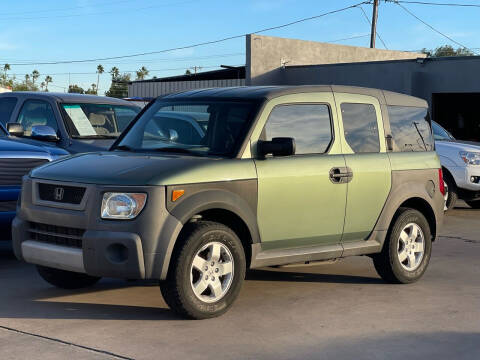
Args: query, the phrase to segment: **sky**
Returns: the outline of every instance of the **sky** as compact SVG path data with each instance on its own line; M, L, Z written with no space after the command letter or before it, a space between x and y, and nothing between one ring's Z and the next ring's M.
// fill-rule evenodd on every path
M132 58L71 64L45 65L19 65L23 63L100 58L163 50L243 34L313 16L355 4L362 0L124 0L28 0L8 1L3 4L0 16L0 64L12 64L9 74L23 79L25 73L30 73L35 69L41 73L40 80L49 74L53 79L49 91L65 91L69 84L76 84L86 89L97 82L96 67L101 63L106 71L100 78L99 91L101 95L110 85L110 76L107 72L115 65L122 72L130 71L134 79L134 71L143 66L150 70L149 76L162 77L183 74L186 69L196 66L202 67L199 71L213 70L222 65L245 65L245 39L241 38L210 45ZM265 35L369 47L370 26L359 7L284 28L261 33ZM378 32L388 48L394 50L416 50L448 44L458 47L414 18L397 5L381 1L379 9ZM415 15L463 45L480 50L480 8L432 6L404 4ZM431 2L450 2L462 4L480 4L479 0L423 0ZM372 5L362 5L369 18L372 12ZM383 49L383 45L377 38L377 47Z

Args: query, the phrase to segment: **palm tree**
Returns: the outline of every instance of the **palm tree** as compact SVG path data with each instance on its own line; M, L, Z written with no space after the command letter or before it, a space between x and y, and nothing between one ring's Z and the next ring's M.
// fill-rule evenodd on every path
M43 91L43 89L45 86L45 82L41 82L40 86L42 91Z
M37 80L40 75L40 72L39 74L38 70L33 70L32 75L32 81L34 86L35 84L36 78Z
M91 84L92 92L95 94L97 94L97 87L95 83L93 83Z
M111 68L110 73L112 77L112 80L116 79L119 75L119 69L115 66Z
M98 96L98 88L99 82L99 78L102 73L104 73L104 68L100 63L97 67L97 79L96 90L97 88L96 92Z
M49 92L48 91L48 84L51 82L53 82L53 80L51 76L47 75L45 78L45 91Z
M5 79L6 81L7 71L9 71L11 69L10 64L6 63L3 67Z
M136 72L137 80L143 80L149 73L145 66L143 66L137 71Z
M30 78L30 75L29 74L25 74L25 83L28 87L28 82Z

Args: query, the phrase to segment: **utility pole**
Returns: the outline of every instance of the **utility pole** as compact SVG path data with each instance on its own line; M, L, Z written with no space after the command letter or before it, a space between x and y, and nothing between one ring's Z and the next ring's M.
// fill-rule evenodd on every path
M200 66L194 66L189 69L192 69L194 70L194 74L197 74L197 70L201 70L203 68Z
M371 33L370 48L375 48L376 32L377 20L378 14L378 10L379 0L374 0L373 7L372 21L371 25L372 25L371 29Z

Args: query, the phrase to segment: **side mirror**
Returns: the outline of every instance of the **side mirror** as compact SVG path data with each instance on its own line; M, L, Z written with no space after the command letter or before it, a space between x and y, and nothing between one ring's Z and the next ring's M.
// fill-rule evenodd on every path
M173 142L177 141L179 137L177 131L173 129L169 129L169 140Z
M22 125L18 123L7 123L7 130L9 134L13 136L20 137L24 135L24 130Z
M295 142L294 138L284 137L271 138L273 139L270 141L264 141L260 140L257 145L258 153L261 157L265 157L266 155L271 154L274 156L287 156L294 155L296 149Z
M34 125L36 126L32 126L31 133L31 138L39 140L55 142L59 140L59 138L55 130L49 126L45 125Z

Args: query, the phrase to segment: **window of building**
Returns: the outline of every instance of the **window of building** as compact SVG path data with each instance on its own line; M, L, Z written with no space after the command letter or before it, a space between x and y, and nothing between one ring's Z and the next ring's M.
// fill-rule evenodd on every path
M289 137L294 138L296 145L296 154L303 154L326 153L333 138L330 112L328 106L324 104L291 104L289 105L280 105L275 107L270 114L264 130L266 141L276 137Z
M341 103L341 109L344 129L345 139L355 153L368 153L379 152L380 148L378 126L375 108L372 104L348 103Z

